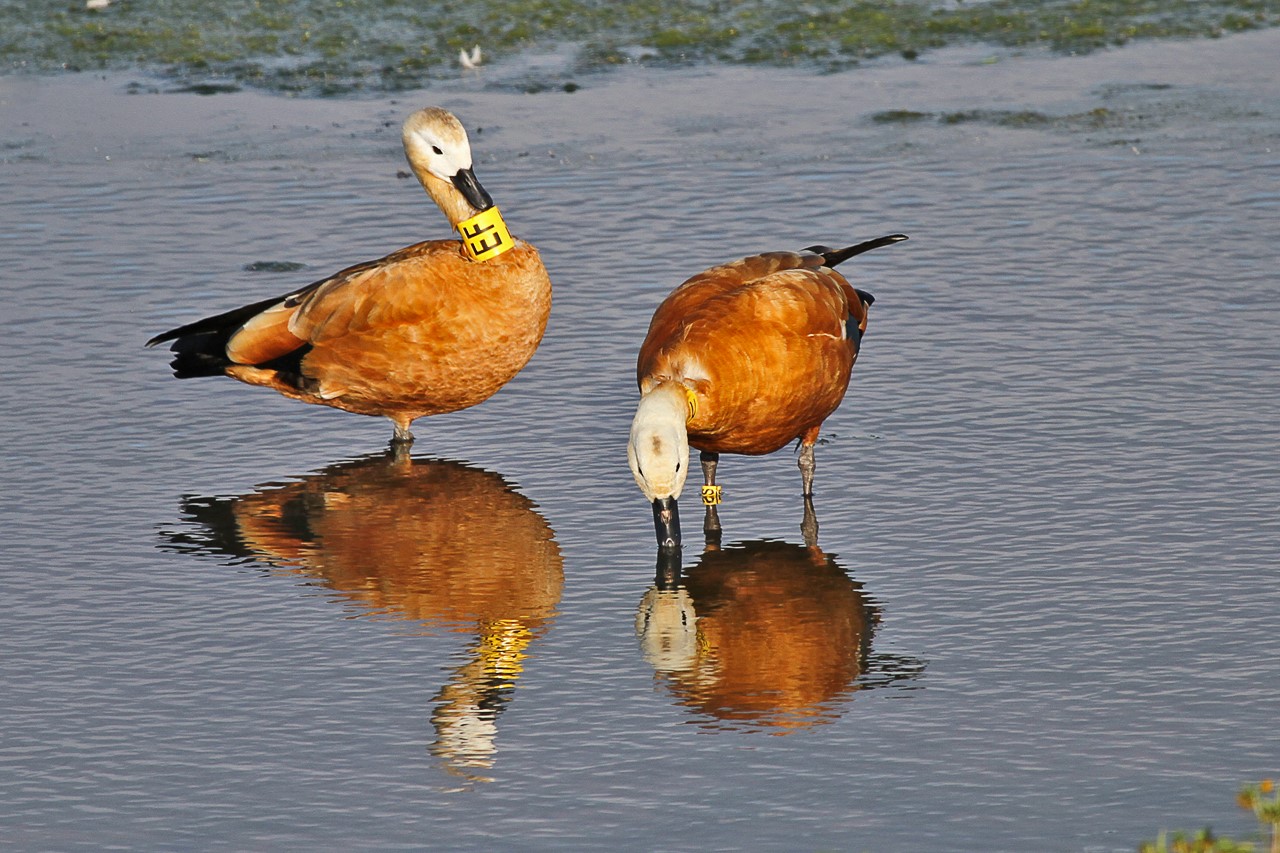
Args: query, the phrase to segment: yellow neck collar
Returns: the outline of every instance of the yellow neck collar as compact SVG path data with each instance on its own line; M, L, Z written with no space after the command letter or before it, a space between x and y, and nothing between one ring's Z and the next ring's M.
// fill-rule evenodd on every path
M493 206L459 223L457 227L462 239L464 250L472 260L480 262L489 260L511 249L514 245L514 241L497 207Z

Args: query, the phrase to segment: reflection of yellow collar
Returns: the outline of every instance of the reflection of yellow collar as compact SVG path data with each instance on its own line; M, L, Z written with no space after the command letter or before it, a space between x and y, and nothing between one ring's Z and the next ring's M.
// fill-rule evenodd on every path
M495 206L482 211L474 216L459 223L458 228L466 254L474 261L487 261L513 248L513 239L497 207Z
M532 632L516 619L501 619L484 625L480 636L479 657L483 661L486 672L491 676L496 676L506 682L500 686L513 686L523 668L524 650L533 638Z
M688 409L688 413L687 422L695 419L698 411L698 403L696 394L693 389L683 386L687 401Z

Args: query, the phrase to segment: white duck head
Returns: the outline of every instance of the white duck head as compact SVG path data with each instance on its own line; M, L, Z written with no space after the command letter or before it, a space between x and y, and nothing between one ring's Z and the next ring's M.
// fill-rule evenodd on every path
M477 180L472 169L472 156L466 131L460 121L450 112L438 107L428 107L412 113L403 124L402 137L407 159L416 176L454 226L480 212L493 206L493 200Z
M667 381L655 387L642 397L633 420L628 446L628 460L635 479L646 498L653 504L656 529L659 545L663 547L680 547L680 538L676 500L682 492L688 472L689 452L686 425L689 409L688 398L683 385Z

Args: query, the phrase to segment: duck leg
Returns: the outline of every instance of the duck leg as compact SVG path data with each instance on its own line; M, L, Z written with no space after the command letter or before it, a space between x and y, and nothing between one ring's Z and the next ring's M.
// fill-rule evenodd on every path
M802 475L803 495L810 498L813 493L812 488L814 475L816 468L814 452L814 446L818 437L820 425L809 429L802 436L798 462L798 466Z
M705 502L705 510L703 530L709 544L718 544L722 530L716 506ZM700 462L704 476L704 482L706 486L714 486L716 469L719 457L719 453L703 451L700 454Z
M394 427L394 432L390 444L392 451L407 451L414 441L414 437L410 429L411 420L395 417L391 417Z

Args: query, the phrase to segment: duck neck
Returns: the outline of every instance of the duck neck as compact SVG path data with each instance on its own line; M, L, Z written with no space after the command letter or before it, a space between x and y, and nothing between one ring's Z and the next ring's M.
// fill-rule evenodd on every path
M414 170L427 193L437 205L446 217L454 230L458 230L460 223L475 216L478 212L452 183L424 170Z
M659 423L681 434L686 434L686 424L694 416L696 403L686 387L680 383L666 380L643 395L637 415L655 424Z

